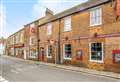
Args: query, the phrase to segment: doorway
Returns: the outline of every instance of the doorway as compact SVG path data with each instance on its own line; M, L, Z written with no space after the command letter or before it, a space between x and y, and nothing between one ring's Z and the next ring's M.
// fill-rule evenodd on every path
M40 61L44 61L45 51L43 47L41 47L40 50L39 59Z

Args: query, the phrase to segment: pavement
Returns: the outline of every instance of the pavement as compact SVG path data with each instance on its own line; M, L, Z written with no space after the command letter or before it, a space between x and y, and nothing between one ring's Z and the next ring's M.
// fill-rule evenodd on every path
M120 80L119 78L107 76L107 77L103 75L93 74L89 72L96 72L92 70L91 71L87 69L83 70L85 69L79 67L79 70L78 67L67 66L63 65L58 65L47 63L33 61L20 59L12 57L5 56L5 57L0 58L0 67L1 65L0 69L2 72L0 74L0 82L120 82ZM113 72L112 74L114 74ZM116 77L116 74L115 75Z

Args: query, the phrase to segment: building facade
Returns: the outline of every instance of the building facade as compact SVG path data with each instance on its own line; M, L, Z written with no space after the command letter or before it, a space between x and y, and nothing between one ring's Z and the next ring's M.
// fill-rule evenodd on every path
M15 40L14 42L15 38L14 40L14 35L12 35L8 37L6 43L6 55L13 56L15 56L14 44Z
M22 29L10 36L8 38L6 42L7 43L6 46L6 54L12 56L24 59L26 59L26 55L25 46L25 38L24 34L25 36L25 32L24 28Z
M116 72L120 73L120 27L119 29L120 23L120 19L115 13L115 7L116 2L109 0L89 0L89 1L62 12L55 15L54 16L52 11L48 9L46 11L46 16L35 21L29 24L25 25L25 35L24 33L25 41L26 58L29 59L38 59L39 61L53 63L63 64L79 66L85 67L98 70L104 70Z
M24 54L25 52L24 48L25 40L24 42L24 37L25 31L24 33L24 28L14 34L14 49L15 51L14 52L16 57L20 58L24 58L22 59L26 58L26 54Z
M55 63L59 61L60 61L61 64L68 64L78 66L88 67L88 68L100 70L105 70L117 72L120 72L120 53L119 55L120 49L120 44L119 39L120 41L120 33L119 35L120 30L119 27L120 23L120 19L116 19L115 11L114 9L115 5L114 1L113 3L108 0L102 0L96 1L98 0L92 0L94 1L89 1L81 5L79 5L54 16L39 25L40 46L42 46L41 50L41 54L45 53L44 54L44 55L40 57L44 59L41 59L47 62L50 62L50 60Z
M5 55L5 49L6 43L6 39L2 38L0 38L0 56L3 55Z

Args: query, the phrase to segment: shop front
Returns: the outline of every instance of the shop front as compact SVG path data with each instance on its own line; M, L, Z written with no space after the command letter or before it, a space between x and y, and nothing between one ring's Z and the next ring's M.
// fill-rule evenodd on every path
M38 52L36 47L30 47L30 50L29 59L34 60L38 60Z
M16 57L24 59L24 44L17 44L13 45L15 46L15 55Z

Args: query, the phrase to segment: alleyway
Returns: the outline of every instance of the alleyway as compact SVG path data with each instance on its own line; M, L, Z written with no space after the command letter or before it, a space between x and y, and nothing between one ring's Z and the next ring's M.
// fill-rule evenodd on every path
M71 71L57 68L44 65L38 65L31 63L16 59L15 58L13 59L10 57L3 57L1 58L0 59L0 65L1 63L0 72L2 69L2 77L6 79L9 82L44 82L48 81L55 82L66 82L64 81L71 82L81 82L79 81L84 82L119 82L118 79L117 79L106 77L93 75L84 73Z

